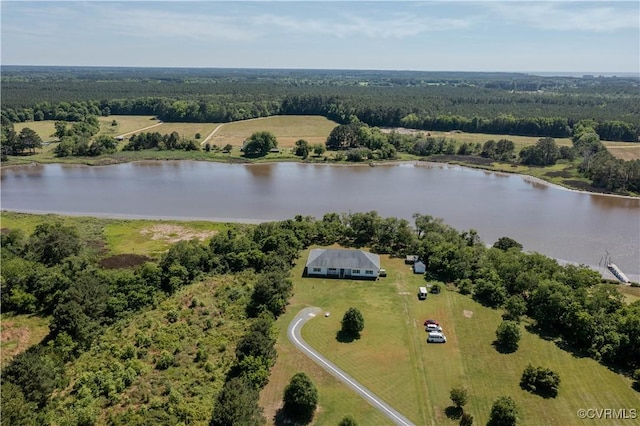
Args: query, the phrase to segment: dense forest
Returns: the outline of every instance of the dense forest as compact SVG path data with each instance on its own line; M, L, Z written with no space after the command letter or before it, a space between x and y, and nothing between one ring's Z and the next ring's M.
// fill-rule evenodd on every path
M2 68L2 114L11 121L54 120L79 121L87 115L130 114L158 116L162 121L203 122L226 122L282 114L305 114L322 115L343 124L356 119L371 126L388 127L402 126L426 130L459 130L467 132L558 137L571 137L575 123L585 119L594 120L596 129L602 140L637 141L640 134L640 82L637 78L617 77L542 77L533 75L506 73L431 73L425 72L277 70L98 68L16 67L6 66Z
M217 364L225 373L223 381L208 380L205 393L212 394L207 411L198 410L169 385L161 396L150 397L101 421L110 424L171 424L209 421L211 425L264 423L257 394L267 384L276 356L273 320L285 312L294 287L287 271L298 261L299 251L313 244L369 248L373 251L398 257L417 253L427 266L426 278L448 283L454 291L469 295L484 305L503 310L505 317L515 321L528 317L536 333L559 338L567 349L629 373L640 367L640 301L628 305L613 284L604 284L598 273L583 266L563 265L540 254L523 252L519 243L505 236L487 248L474 230L460 231L429 215L414 214L414 223L392 217L381 217L375 211L344 214L328 213L321 219L297 216L293 219L256 225L232 225L205 244L195 240L177 242L158 258L129 269L107 269L100 264L101 253L81 238L77 229L52 221L41 223L29 237L16 228L2 235L2 304L4 312L50 316L50 333L44 342L15 357L2 371L3 424L94 424L105 407L126 402L121 396L143 373L142 361L152 357L155 370L163 371L179 363L189 363L209 373L216 368L206 358L225 353L234 354ZM213 333L215 347L200 346L192 356L172 349L168 335L152 331L152 322L137 332L131 343L121 348L108 343L105 331L114 327L120 331L130 316L158 305L184 287L206 279L221 280L211 303L191 299L183 302L194 315L186 322L179 321L183 313L168 309L163 320L176 326L176 334L196 333L203 339ZM89 352L91 365L70 383L69 373L83 354ZM224 335L225 318L240 321L241 327ZM111 356L109 365L96 366L105 352Z

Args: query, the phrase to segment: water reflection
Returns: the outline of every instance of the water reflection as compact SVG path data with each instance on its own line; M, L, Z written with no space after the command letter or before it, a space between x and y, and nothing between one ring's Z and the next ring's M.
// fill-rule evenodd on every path
M45 165L2 170L2 208L13 210L148 217L205 218L231 218L240 221L279 220L299 214L321 218L326 212L378 211L381 216L394 216L412 221L414 212L441 218L459 230L477 229L483 241L491 244L504 235L516 239L528 250L579 263L596 265L606 248L627 274L640 274L640 200L572 192L513 175L490 172L436 163L417 162L404 164L344 166L290 163L248 165L180 161L142 162L100 167Z

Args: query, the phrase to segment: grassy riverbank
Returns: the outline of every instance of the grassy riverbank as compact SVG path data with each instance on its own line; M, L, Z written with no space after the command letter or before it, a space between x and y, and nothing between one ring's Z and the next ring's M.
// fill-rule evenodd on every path
M304 139L311 144L324 143L337 123L320 116L277 116L226 123L161 123L152 116L111 116L99 118L101 127L99 134L126 138L119 144L117 152L95 157L56 157L54 151L56 144L53 137L54 121L21 123L15 127L18 132L24 127L29 127L38 133L46 144L33 155L13 156L3 163L3 167L35 163L48 164L54 163L92 165L109 165L137 161L189 160L234 163L253 163L294 161L299 162L353 164L345 161L336 161L336 152L327 152L320 156L311 156L306 160L294 155L293 147L298 139ZM476 156L440 155L421 157L406 153L398 153L397 161L436 161L493 171L526 175L571 189L599 193L612 193L606 189L593 187L589 180L579 175L576 162L559 161L556 165L547 167L533 167L510 163L503 163ZM182 138L194 139L202 146L200 151L157 150L121 151L129 135L143 131L165 133L178 132ZM279 152L270 153L263 157L246 158L240 150L244 140L254 132L264 130L274 133L279 142ZM514 141L517 153L524 147L533 145L540 139L536 137L449 132L428 132L435 137L441 137L458 142L483 143L490 139L499 140L504 138ZM602 142L613 155L626 160L640 159L640 145L618 142ZM558 146L571 146L570 138L556 139ZM426 133L405 129L395 129L402 133ZM231 145L232 149L228 153L221 150L226 145ZM634 193L613 193L617 195L640 196ZM213 148L208 151L203 148L207 145ZM367 163L375 166L375 160Z

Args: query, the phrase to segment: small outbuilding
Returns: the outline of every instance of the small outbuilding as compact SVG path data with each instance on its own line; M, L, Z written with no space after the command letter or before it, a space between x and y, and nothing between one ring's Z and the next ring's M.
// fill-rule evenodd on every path
M413 265L413 272L416 274L424 274L426 270L426 265L421 261L416 261Z
M405 258L405 264L413 265L419 258L417 255L407 255Z

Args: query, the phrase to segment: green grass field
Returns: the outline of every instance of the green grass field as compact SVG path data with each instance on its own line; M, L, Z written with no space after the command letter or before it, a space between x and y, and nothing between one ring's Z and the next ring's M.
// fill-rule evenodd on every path
M155 125L159 123L154 116L141 116L119 115L111 115L107 117L97 117L100 124L100 130L99 134L103 134L112 136L116 136L137 131L144 128ZM147 130L150 131L154 131L154 129L158 129L160 126ZM117 124L113 127L112 123L114 119Z
M316 317L306 325L302 333L306 341L418 425L458 424L445 416L445 409L450 406L449 391L454 386L465 386L469 391L469 402L465 408L474 417L476 424L486 424L493 400L502 395L512 396L520 408L522 424L551 425L591 424L589 420L580 420L575 413L581 408L640 408L638 394L631 389L631 381L588 358L579 358L561 349L554 343L522 329L523 335L519 350L512 354L499 354L491 344L495 339L495 330L501 320L501 312L486 308L457 292L445 290L439 295L430 295L426 301L417 301L417 288L425 283L422 277L414 274L402 260L382 257L382 263L389 273L387 277L374 282L301 278L308 251L304 252L293 272L295 295L286 315L280 318L279 358L270 383L262 393L262 402L270 412L276 407L288 378L298 370L306 371L318 385L321 398L317 424L337 424L344 414L352 413L360 424L382 424L369 410L363 410L361 398L354 393L345 395L338 382L320 371L312 361L303 359L288 341L284 330L291 319L303 306L318 306L331 313L330 317ZM559 373L561 381L559 397L553 399L545 399L521 390L519 384L521 373L528 363L548 367ZM365 329L360 340L350 343L339 343L336 338L342 316L351 305L361 310L365 319ZM422 323L428 316L439 320L448 339L447 344L428 344ZM608 424L630 424L622 420Z
M338 124L321 116L273 116L224 124L216 133L212 138L211 143L219 146L223 146L229 143L235 147L241 147L244 141L253 133L259 131L270 131L275 135L278 141L278 146L286 148L294 146L296 141L300 139L304 139L311 144L324 143L332 130Z
M55 131L55 125L54 127L55 120L46 120L44 121L37 121L31 122L15 123L14 129L18 134L24 128L29 128L35 131L39 135L43 142L47 142L52 141L55 139L53 135Z

